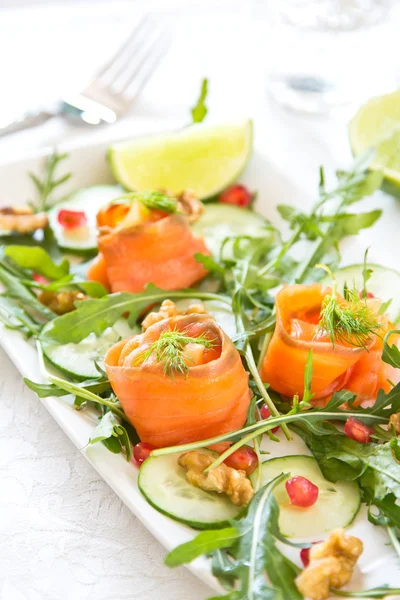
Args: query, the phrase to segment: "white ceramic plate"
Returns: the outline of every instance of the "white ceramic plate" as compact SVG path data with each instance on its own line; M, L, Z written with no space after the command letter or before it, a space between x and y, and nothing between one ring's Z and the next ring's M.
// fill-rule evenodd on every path
M167 518L148 505L137 488L137 469L123 459L122 455L113 455L101 444L91 447L85 447L94 427L96 417L87 412L76 412L71 407L71 402L61 398L46 398L41 400L61 427L99 473L128 507L145 525L154 536L169 550L193 537L193 530ZM366 589L387 583L392 586L398 585L399 571L396 555L388 544L385 532L368 524L365 510L361 510L349 531L364 540L365 550L351 584L351 589ZM270 165L262 149L257 149L250 164L242 178L251 188L259 191L258 210L277 223L276 204L282 201L302 206L310 203L310 199L287 178ZM347 247L347 262L361 261L365 247L371 246L370 259L390 266L396 266L395 256L389 247L396 247L395 231L400 221L400 209L392 199L385 198L386 211L384 216L372 232L363 233ZM112 179L105 157L105 152L110 140L104 140L88 146L83 143L58 148L70 153L64 167L74 174L69 184L70 189L97 183L110 183ZM10 203L17 204L32 198L33 191L26 171L33 170L39 174L45 157L51 150L46 150L16 163L0 166L0 184L2 195ZM35 347L23 339L20 333L2 328L0 332L0 342L22 375L35 381L45 381L39 376L40 369ZM300 440L289 443L282 439L281 443L265 442L265 447L274 456L309 452ZM198 559L189 566L190 570L213 588L221 592L218 584L211 574L208 562L204 559ZM384 196L378 193L372 200L367 200L363 205L379 205ZM294 550L290 557L296 561L299 553Z

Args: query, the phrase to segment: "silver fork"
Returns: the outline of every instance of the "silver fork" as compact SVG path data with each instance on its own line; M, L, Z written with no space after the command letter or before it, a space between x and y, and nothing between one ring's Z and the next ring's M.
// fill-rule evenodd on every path
M165 54L170 41L148 16L144 16L140 21L123 44L117 51L101 68L85 88L78 93L65 96L55 111L43 111L31 114L0 127L0 137L37 126L46 122L53 117L63 115L76 118L92 125L105 123L112 124L127 113L137 96L156 69L160 61Z

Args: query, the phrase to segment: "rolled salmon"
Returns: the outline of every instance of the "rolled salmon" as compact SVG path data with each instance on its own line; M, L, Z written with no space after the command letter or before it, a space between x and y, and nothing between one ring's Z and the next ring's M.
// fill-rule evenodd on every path
M260 372L263 382L268 383L272 389L290 398L297 394L301 399L304 388L304 374L309 351L313 351L312 362L313 372L311 390L314 395L314 401L330 397L334 392L343 389L353 391L357 396L358 403L368 400L374 400L380 388L389 391L392 385L387 380L398 381L398 375L393 368L382 361L382 337L392 326L385 317L381 317L382 329L370 335L364 346L354 346L338 341L333 344L328 334L319 325L322 304L325 296L330 290L324 290L319 284L286 286L276 295L276 327L262 364ZM372 302L370 310L375 310Z
M209 315L191 314L168 318L152 325L143 333L118 343L107 352L104 365L111 384L129 420L136 429L142 441L161 447L206 439L238 429L245 423L250 400L252 395L248 385L248 377L238 352L230 339ZM196 343L187 344L182 354L187 366L184 372L167 372L165 362L158 360L156 352L150 350L165 332L180 332L186 336L209 340L212 347L208 348Z

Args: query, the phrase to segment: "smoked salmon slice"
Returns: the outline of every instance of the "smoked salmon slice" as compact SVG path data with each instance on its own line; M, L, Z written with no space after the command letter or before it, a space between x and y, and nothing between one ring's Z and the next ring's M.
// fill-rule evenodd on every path
M107 283L112 292L126 291L134 293L143 291L148 282L166 290L175 290L189 287L206 276L207 271L195 258L195 253L210 254L202 238L194 236L189 223L189 215L183 212L167 213L157 210L150 210L145 207L130 207L125 202L111 205L100 211L97 217L99 232L98 242L100 257L87 274L88 278Z
M318 326L323 299L331 290L324 290L319 284L286 286L276 295L276 328L263 361L260 373L263 381L269 384L273 390L291 398L296 394L302 397L304 385L304 373L309 352L313 351L313 373L311 391L315 394L314 401L330 397L336 390L347 389L357 394L357 401L374 400L380 388L388 392L391 388L388 378L395 382L399 379L394 369L382 361L382 338L392 326L385 317L381 317L382 327L377 334L372 334L365 347L355 346L337 340L333 346L329 334Z
M251 395L248 385L248 377L238 352L230 339L209 315L191 314L165 319L152 325L143 333L118 343L107 352L104 364L111 384L129 420L136 429L142 441L161 447L205 439L238 429L245 423ZM197 338L202 336L212 341L212 347L199 354L199 344L188 344L184 351L187 361L187 373L166 373L164 362L159 362L155 352L149 354L149 348L166 332L177 332Z

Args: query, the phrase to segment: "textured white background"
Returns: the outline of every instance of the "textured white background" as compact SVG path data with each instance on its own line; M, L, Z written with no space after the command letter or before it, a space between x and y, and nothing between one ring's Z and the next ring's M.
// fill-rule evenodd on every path
M345 163L349 156L345 129L346 111L328 118L308 118L286 112L268 101L265 88L265 69L273 56L267 46L267 27L263 20L263 2L170 2L151 2L93 3L65 10L50 6L42 10L0 11L0 106L2 115L54 99L59 91L85 79L129 31L130 23L139 5L163 9L164 19L174 28L174 45L160 69L135 106L134 115L159 119L164 127L184 124L188 117L187 110L197 92L200 78L206 74L211 80L210 111L215 119L238 114L256 116L260 125L257 135L268 136L271 159L309 191L315 189L317 168L322 161L329 166ZM204 600L210 591L183 568L171 572L162 566L164 551L99 477L66 437L33 394L24 386L18 373L4 353L0 350L0 600L117 600L143 598L154 600ZM83 133L56 119L38 131L22 134L0 142L0 159L15 157L39 146ZM30 4L19 0L0 0L0 6ZM122 123L117 126L124 132L133 125Z

